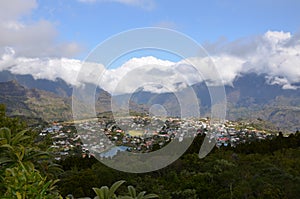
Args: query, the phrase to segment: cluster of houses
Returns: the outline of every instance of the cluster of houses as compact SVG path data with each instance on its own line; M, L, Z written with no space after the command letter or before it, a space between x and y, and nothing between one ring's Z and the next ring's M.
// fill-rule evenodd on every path
M234 147L242 143L251 143L251 142L263 140L268 139L272 139L275 135L262 130L258 130L250 126L248 125L250 124L243 125L244 127L242 128L236 123L228 121L226 123L220 124L215 126L212 134L213 134L216 140L216 146L218 147L225 146L229 146Z
M183 141L183 137L188 135L188 129L183 130L181 124L188 126L187 124L177 119L169 119L165 121L155 117L150 118L148 117L126 117L128 118L123 118L117 121L97 122L86 122L78 125L78 133L82 139L83 143L83 150L87 150L92 153L102 153L115 146L120 146L131 152L138 152L147 153L159 149L169 142L176 138ZM194 130L190 132L195 132Z
M52 144L49 149L53 154L54 155L56 160L59 160L70 155L74 155L82 152L82 143L79 136L78 137L77 132L75 126L72 124L53 122L50 126L43 129L39 134L39 136L45 140L46 139L50 140Z
M176 138L179 142L188 137L194 137L199 134L207 134L211 139L215 139L217 147L226 146L230 146L235 147L237 144L272 138L272 134L257 130L251 127L244 126L243 128L238 127L237 123L228 121L211 125L209 118L193 119L163 118L130 116L132 117L121 118L113 120L102 120L94 119L92 120L78 121L74 123L54 123L50 126L42 130L40 134L41 137L47 137L52 139L52 143L51 148L55 156L58 160L67 156L77 154L85 156L98 154L102 157L107 157L115 155L119 151L127 151L137 153L147 153L161 148Z

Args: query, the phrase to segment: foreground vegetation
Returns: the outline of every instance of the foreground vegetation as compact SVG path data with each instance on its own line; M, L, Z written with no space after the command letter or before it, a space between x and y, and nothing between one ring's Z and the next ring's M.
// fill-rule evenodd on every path
M149 193L155 193L161 198L166 199L170 198L179 199L210 198L299 198L300 192L300 133L298 132L287 137L280 134L272 140L241 144L235 148L227 147L215 148L205 159L198 159L198 152L204 137L198 136L185 154L171 165L163 169L154 172L142 174L132 174L120 172L107 167L93 158L83 157L79 154L67 158L58 162L54 161L51 155L47 150L47 142L37 142L35 138L38 133L30 129L25 124L17 119L6 117L4 105L0 107L0 198L61 198L71 194L76 198L80 197L119 198L149 198L157 196ZM126 181L129 186L120 186Z

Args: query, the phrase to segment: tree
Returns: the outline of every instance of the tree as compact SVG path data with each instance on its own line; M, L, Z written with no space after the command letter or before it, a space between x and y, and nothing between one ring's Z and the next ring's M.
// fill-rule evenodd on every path
M25 141L31 138L32 137L24 135L27 131L25 130L18 132L14 135L12 134L10 129L5 127L4 127L0 129L0 170L4 170L7 168L13 167L17 164L25 164L28 162L37 162L39 161L50 155L46 152L42 152L33 148L34 147L26 147L22 145L24 141Z
M56 191L55 184L58 180L51 180L47 181L46 177L42 177L39 171L35 169L33 164L27 164L26 168L23 164L21 164L12 168L8 168L5 170L5 174L3 182L4 186L6 189L4 196L6 198L29 199L33 198L38 199L47 199L58 198L59 196L58 192Z
M57 172L57 165L52 165L47 152L43 152L32 146L32 137L25 135L28 130L23 130L19 132L12 133L11 129L4 127L0 129L0 185L0 195L3 195L8 198L16 198L20 199L35 198L37 199L42 198L54 198L54 195L58 197L58 192L53 191L56 190L54 185L58 180L48 180L46 174L48 174L50 170L42 173L36 168L50 168L55 172ZM31 142L26 142L27 140L31 140ZM44 177L41 175L45 173Z
M24 135L25 131L22 131L16 134L16 136L12 136L11 130L8 128L4 127L0 129L0 169L2 174L6 168L9 168L21 163L24 157L25 153L25 147L20 144L25 140L30 138L31 137L27 136Z

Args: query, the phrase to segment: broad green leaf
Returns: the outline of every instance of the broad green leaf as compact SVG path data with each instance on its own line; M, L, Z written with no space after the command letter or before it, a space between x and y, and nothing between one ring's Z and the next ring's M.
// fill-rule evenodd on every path
M147 191L143 191L139 193L137 197L137 199L143 199L146 192Z
M110 199L109 196L109 188L106 186L102 186L100 189L101 193L100 191L100 199Z
M128 189L129 195L134 198L136 197L136 191L134 187L130 185L129 184Z
M125 183L125 180L121 180L116 182L111 186L109 193L109 197L112 197L115 193L118 188L124 183Z

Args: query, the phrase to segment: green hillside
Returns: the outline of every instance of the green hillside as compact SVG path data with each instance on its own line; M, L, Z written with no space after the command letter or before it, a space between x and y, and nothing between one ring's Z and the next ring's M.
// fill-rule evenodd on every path
M71 98L63 98L58 96L53 93L39 90L35 89L28 89L21 85L15 81L10 81L8 82L0 83L0 103L6 105L7 109L7 114L10 116L19 116L31 118L41 118L46 121L55 120L68 120L72 118L71 105Z

